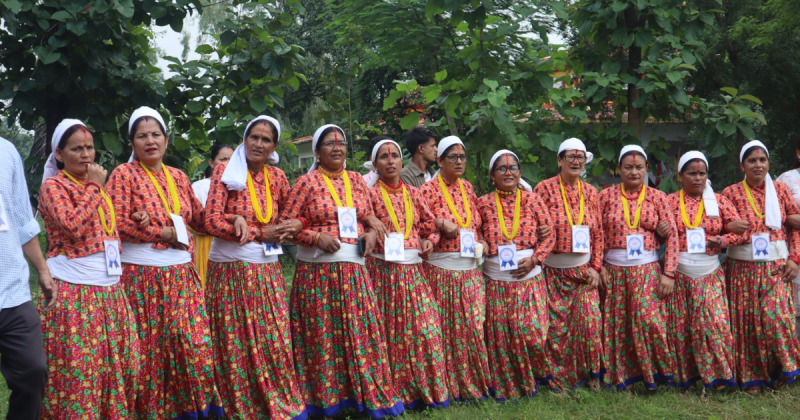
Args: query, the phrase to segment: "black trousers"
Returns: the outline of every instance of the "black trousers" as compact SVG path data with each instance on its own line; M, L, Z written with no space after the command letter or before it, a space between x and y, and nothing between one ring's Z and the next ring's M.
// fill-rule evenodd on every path
M47 361L43 346L42 332L39 314L31 301L18 306L0 310L0 371L4 377L11 391L7 420L38 420L40 414L47 378Z

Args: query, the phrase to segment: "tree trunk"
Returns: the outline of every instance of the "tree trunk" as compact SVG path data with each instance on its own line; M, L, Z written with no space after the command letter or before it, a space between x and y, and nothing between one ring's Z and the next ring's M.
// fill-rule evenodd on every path
M628 97L628 124L634 128L637 139L641 140L641 126L642 122L641 113L641 109L633 107L633 102L640 98L641 94L635 84L628 84L627 99ZM639 17L632 4L624 13L626 25L629 34L635 33L637 28L643 28L645 24L647 13L646 9L639 12ZM639 81L642 75L636 71L641 66L642 56L642 49L634 44L628 48L628 73Z
M65 96L65 95L55 92L52 87L48 87L46 91L46 115L45 120L46 128L45 157L51 153L51 140L56 126L65 118L67 118L69 111L69 102Z

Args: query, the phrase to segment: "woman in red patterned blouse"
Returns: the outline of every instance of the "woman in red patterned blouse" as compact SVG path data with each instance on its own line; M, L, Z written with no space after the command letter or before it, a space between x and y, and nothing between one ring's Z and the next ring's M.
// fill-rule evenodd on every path
M129 135L134 155L129 163L118 166L111 174L107 188L119 216L119 231L122 242L123 281L139 330L143 361L135 410L137 419L157 419L208 415L209 411L222 416L220 397L215 384L210 334L201 284L192 261L193 242L187 231L186 224L203 233L203 206L194 195L187 177L182 171L162 164L169 138L162 117L154 109L143 107L134 111L129 122ZM142 227L124 216L144 210L150 215L150 226Z
M743 146L740 155L740 165L746 180L726 188L721 194L731 201L743 220L729 226L729 230L744 235L742 245L728 247L725 273L728 284L727 293L730 304L731 330L733 337L734 374L738 383L750 393L759 393L764 385L780 388L800 374L800 351L794 330L793 311L792 280L796 277L800 260L800 231L788 228L788 216L800 213L799 209L786 185L772 180L769 174L769 152L762 142L755 140Z
M48 160L40 193L39 205L49 240L47 265L58 286L59 298L53 310L41 314L44 343L50 369L41 418L66 418L77 415L87 418L133 418L140 349L134 318L120 279L118 219L110 200L103 190L107 171L94 163L95 153L92 133L78 120L66 119L57 126L52 139L53 153ZM135 214L136 223L145 227L149 222L145 213Z
M295 366L308 413L317 416L334 416L343 408L353 407L366 412L373 418L398 415L405 411L392 382L392 377L382 332L380 312L364 259L373 250L377 236L375 229L366 230L367 226L376 226L380 223L375 217L368 188L360 174L345 170L347 143L343 131L335 125L325 125L315 132L311 145L318 159L307 174L298 178L290 192L281 213L282 220L304 218L308 222L294 241L298 243L297 263L291 295L291 326Z
M629 145L622 149L618 163L622 184L602 190L599 195L600 211L604 233L605 262L600 281L608 288L604 304L604 365L607 370L607 383L620 389L631 388L635 382L644 381L647 389L655 390L657 382L672 381L674 372L674 356L669 347L666 328L666 300L672 292L678 256L678 235L664 192L646 186L647 168L647 157L641 146ZM662 241L666 242L665 265L663 271L659 264L658 251Z
M274 152L280 138L280 123L269 116L258 116L246 126L243 143L237 147L229 162L218 165L213 175L206 207L205 228L214 238L209 255L208 274L205 293L216 360L215 367L226 416L230 418L255 418L260 415L268 415L270 419L303 419L307 417L305 405L295 373L289 324L288 299L278 253L282 253L280 242L303 229L301 220L279 220L279 212L286 200L290 187L284 172L266 163L278 163Z
M739 215L731 202L723 196L714 193L708 181L708 164L704 155L697 151L690 151L683 155L679 162L679 173L682 189L668 196L668 201L678 232L680 251L674 292L668 301L667 327L669 340L676 357L675 382L686 390L699 379L706 387L720 389L726 386L735 386L733 370L733 343L729 322L727 301L724 288L725 278L718 256L722 248L741 244L744 238L734 233L725 233L724 225L739 220Z
M446 380L449 397L458 400L483 398L491 385L484 334L485 300L483 277L476 260L488 246L483 240L481 229L482 224L473 187L468 181L461 179L468 159L462 141L453 135L440 140L437 153L440 173L420 188L421 195L426 198L435 218L435 225L443 235L435 246L433 254L423 265L426 277L437 301L442 322L442 334L446 359Z
M550 312L550 326L548 334L548 350L555 372L551 387L563 390L570 390L584 380L588 380L588 386L594 390L599 389L603 354L599 286L604 247L598 192L593 186L580 179L586 163L591 162L593 156L580 139L572 138L561 143L557 157L559 174L538 184L535 189L549 211L554 226L555 244L553 251L544 262L544 274L547 280L548 299Z
M477 207L482 221L481 232L488 245L483 270L486 280L486 313L485 330L489 364L495 399L504 400L536 395L537 381L549 381L553 376L553 370L546 348L549 319L546 284L541 265L553 248L555 237L551 234L545 241L538 241L536 235L538 227L552 224L549 213L540 197L532 192L527 182L520 188L521 170L518 157L510 150L500 150L492 158L489 165L491 178L496 186L496 190L477 199Z
M377 243L371 258L367 258L367 267L376 291L378 303L383 319L383 329L396 390L405 407L409 409L419 406L436 408L449 406L445 375L445 368L440 319L430 287L423 276L420 256L429 256L433 250L433 243L438 241L438 232L434 226L434 217L418 189L401 182L400 175L403 163L402 148L391 139L373 140L370 164L376 173L370 192L376 217L382 222L377 234L385 239Z

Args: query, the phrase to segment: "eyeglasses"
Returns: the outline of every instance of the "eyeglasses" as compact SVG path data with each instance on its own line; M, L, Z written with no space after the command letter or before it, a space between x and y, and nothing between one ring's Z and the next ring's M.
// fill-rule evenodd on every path
M520 166L516 165L506 166L502 166L496 167L494 171L498 173L502 173L509 172L512 174L516 174L520 173L521 170Z
M569 162L578 162L583 163L585 162L587 158L585 155L570 154L564 156L564 159Z
M445 157L449 162L454 163L458 162L459 161L466 162L467 160L467 156L463 154L461 155L449 155Z
M337 145L342 148L346 148L348 146L347 142L343 141L337 142L332 142L328 141L330 142L325 142L321 144L321 147L332 148L336 145Z

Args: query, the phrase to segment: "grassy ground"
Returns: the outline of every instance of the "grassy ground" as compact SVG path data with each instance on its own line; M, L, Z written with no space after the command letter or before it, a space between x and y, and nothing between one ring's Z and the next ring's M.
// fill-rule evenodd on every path
M794 384L779 392L768 391L759 396L751 396L739 391L728 390L716 392L712 391L704 395L694 391L684 396L674 389L663 388L652 394L639 385L630 393L606 390L595 393L583 389L560 395L543 389L536 398L524 398L517 402L497 403L490 400L468 403L457 403L447 409L414 411L404 414L404 418L411 420L423 419L442 420L483 419L505 420L524 419L607 419L611 420L630 419L781 419L800 418L800 384ZM0 419L6 418L9 392L3 379L0 376ZM287 255L281 258L285 279L289 288L294 276L294 261ZM347 410L336 418L350 418L367 419L368 417L351 410ZM39 290L35 271L31 271L31 291L37 297Z

